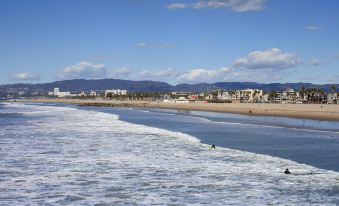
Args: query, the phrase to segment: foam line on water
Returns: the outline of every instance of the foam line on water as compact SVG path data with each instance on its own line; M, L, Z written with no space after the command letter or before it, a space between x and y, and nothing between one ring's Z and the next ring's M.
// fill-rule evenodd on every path
M306 128L296 127L285 125L287 126L281 125L272 125L264 124L246 123L238 122L220 121L216 121L209 119L208 118L194 115L190 116L189 117L193 119L197 119L203 122L217 124L231 125L238 126L243 126L260 128L272 128L285 129L303 131L309 132L326 133L330 133L339 134L339 131L328 130L324 129L318 129ZM175 115L179 116L183 116L187 117L187 115L177 114L162 112L156 112L158 111L152 113L158 114ZM144 110L139 110L142 111Z

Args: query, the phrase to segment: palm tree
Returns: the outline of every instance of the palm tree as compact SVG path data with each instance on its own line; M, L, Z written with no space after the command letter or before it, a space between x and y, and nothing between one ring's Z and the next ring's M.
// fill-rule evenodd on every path
M331 85L331 90L333 94L336 90L337 88L334 84L332 87Z
M299 91L302 98L304 98L305 94L305 87L306 86L302 85Z
M252 95L253 102L255 102L257 98L256 97L256 96L259 92L256 90L255 90Z

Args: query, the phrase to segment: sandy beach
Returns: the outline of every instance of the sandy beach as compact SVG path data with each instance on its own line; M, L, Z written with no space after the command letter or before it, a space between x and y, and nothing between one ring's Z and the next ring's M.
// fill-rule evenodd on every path
M220 112L241 114L257 116L274 116L287 117L322 120L330 120L339 121L339 104L335 105L313 104L279 104L235 103L162 103L143 101L123 101L101 100L92 100L70 99L44 99L36 99L16 100L22 102L30 102L53 103L57 103L78 104L84 106L103 106L126 107L139 107L162 108L167 109L188 110L201 111Z

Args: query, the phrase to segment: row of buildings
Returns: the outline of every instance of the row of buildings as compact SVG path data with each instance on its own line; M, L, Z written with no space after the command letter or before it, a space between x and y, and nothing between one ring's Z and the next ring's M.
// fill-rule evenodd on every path
M117 89L105 90L100 92L92 91L88 93L83 92L75 94L72 94L67 91L62 91L58 88L53 88L55 89L47 95L62 98L67 97L90 97L112 99L118 98L122 100L140 100L157 101L179 103L202 102L238 103L271 103L294 104L311 103L334 104L339 103L338 96L336 92L325 94L316 90L311 92L296 91L292 89L288 89L280 91L273 91L269 93L265 93L263 90L255 89L250 89L227 91L218 91L198 94L186 92L158 93L133 93L129 94L126 90Z
M263 90L253 89L244 89L246 90L222 91L211 93L206 93L194 94L173 92L172 95L168 95L164 97L163 101L165 102L186 103L200 101L216 102L235 103L272 103L293 104L314 103L331 104L335 104L339 103L338 93L334 92L326 94L320 92L304 93L290 89L279 91L273 91L269 93L264 93Z
M58 88L54 88L54 90L50 92L48 92L48 96L52 96L61 98L70 97L95 97L99 96L97 92L95 91L91 91L88 93L83 92L77 93L72 94L71 92L67 91L60 91L60 89ZM104 96L102 97L107 98L114 97L114 95L127 95L127 90L113 89L111 90L105 90L104 92Z

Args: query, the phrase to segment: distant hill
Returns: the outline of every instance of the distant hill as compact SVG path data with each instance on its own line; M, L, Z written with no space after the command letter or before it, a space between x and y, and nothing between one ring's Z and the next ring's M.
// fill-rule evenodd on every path
M332 84L319 85L308 83L276 83L264 84L253 82L219 82L211 84L207 83L191 84L179 84L174 86L164 82L152 81L136 81L116 79L99 79L95 80L76 79L72 80L57 81L51 83L33 84L16 84L0 85L0 97L4 97L11 93L13 94L20 91L23 91L27 93L36 93L43 94L53 90L53 88L58 88L62 91L78 92L91 90L100 91L107 89L125 89L129 92L170 92L174 91L191 92L198 92L213 91L219 89L227 90L246 89L250 88L255 89L260 89L265 91L280 90L291 88L292 89L299 90L303 85L306 88L314 87L322 89L325 91L330 91ZM339 84L335 85L339 88Z

